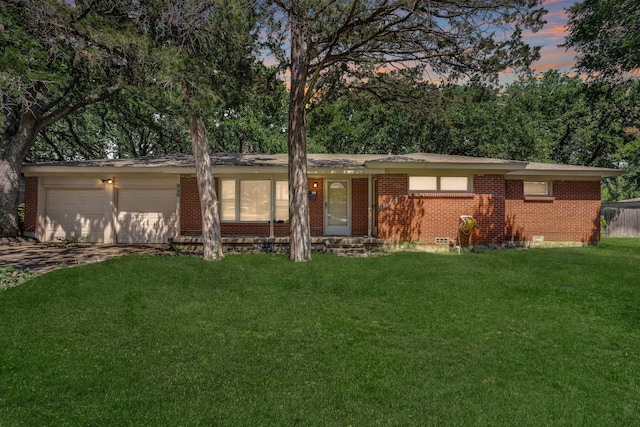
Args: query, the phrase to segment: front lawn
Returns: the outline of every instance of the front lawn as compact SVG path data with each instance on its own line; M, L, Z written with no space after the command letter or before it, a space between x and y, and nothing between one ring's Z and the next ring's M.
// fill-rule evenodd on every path
M282 255L229 255L220 262L206 262L198 258L131 255L102 263L57 270L0 293L0 426L92 425L133 426L386 425L623 426L640 425L640 239L606 239L600 247L500 251L462 254L399 253L375 258L349 259L317 254L311 263L291 263Z

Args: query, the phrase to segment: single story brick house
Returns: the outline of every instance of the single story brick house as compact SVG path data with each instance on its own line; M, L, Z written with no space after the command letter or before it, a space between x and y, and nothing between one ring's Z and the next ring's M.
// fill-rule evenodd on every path
M538 163L474 157L418 153L405 155L366 155L308 154L308 186L311 236L353 236L376 237L390 244L409 242L421 245L432 245L453 242L476 245L528 244L532 242L598 243L600 236L600 180L605 177L620 175L622 170ZM21 168L25 179L25 232L41 241L71 240L80 237L85 241L107 243L164 243L175 237L200 235L201 231L200 205L193 157L188 154L156 158L116 159L28 164ZM287 154L212 154L212 160L223 236L288 236ZM460 238L461 217L472 216L478 227Z

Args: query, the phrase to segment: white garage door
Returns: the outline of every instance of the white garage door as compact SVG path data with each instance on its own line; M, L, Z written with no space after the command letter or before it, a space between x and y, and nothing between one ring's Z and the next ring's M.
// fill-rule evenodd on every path
M169 237L174 237L177 233L177 224L178 220L176 206L176 190L131 190L123 189L118 192L117 243L166 243Z
M71 190L50 189L46 191L45 241L70 240L80 239L89 242L104 242L104 228L106 223L105 214L105 202L103 190Z

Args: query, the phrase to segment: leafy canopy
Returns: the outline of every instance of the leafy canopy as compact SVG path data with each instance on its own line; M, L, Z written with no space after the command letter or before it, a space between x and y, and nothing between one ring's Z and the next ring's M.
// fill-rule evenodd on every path
M572 6L569 10L568 28L570 33L566 40L565 46L574 48L578 53L577 68L581 71L602 76L606 78L619 78L631 71L637 70L640 66L640 3L636 0L585 0Z

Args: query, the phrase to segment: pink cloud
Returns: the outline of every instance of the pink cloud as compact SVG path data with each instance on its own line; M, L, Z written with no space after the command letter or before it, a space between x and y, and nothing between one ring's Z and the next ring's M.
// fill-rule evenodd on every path
M533 33L528 33L524 34L525 39L532 45L537 46L542 46L541 53L541 59L531 66L537 71L543 72L551 69L556 69L566 72L572 68L575 62L575 54L572 50L567 51L564 47L557 47L564 42L568 32L567 24L568 16L566 9L572 6L576 0L546 0L543 5L549 12L544 16L547 23L540 31Z

